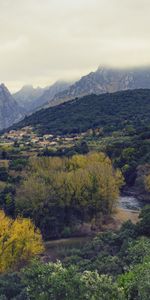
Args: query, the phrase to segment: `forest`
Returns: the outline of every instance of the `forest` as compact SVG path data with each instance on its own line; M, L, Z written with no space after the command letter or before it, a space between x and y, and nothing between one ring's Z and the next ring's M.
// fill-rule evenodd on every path
M86 96L80 99L76 99L60 105L41 110L27 117L22 121L11 128L18 129L28 125L32 125L39 134L46 134L48 133L60 135L71 133L77 133L84 132L91 128L96 128L98 127L103 128L105 133L111 133L117 130L121 130L130 125L136 130L149 125L150 111L150 91L142 89L140 90L131 90L114 93L111 94L93 95Z

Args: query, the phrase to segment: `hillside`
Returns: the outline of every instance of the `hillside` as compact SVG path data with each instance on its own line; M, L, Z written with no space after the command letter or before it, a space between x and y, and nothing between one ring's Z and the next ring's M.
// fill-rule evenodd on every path
M139 88L150 89L150 67L145 68L127 69L113 69L105 67L100 67L94 72L92 72L87 75L82 77L81 79L77 81L66 90L57 94L52 100L47 98L48 103L49 106L53 106L68 101L77 97L82 97L86 95L93 94L97 94L97 95L109 92L110 93L125 90L132 89L141 89Z
M95 128L99 127L104 129L105 132L112 132L117 130L121 130L126 127L131 126L138 128L141 126L149 125L150 115L150 90L139 90L131 90L114 93L110 94L96 95L92 95L86 96L80 99L76 99L67 103L62 104L58 106L41 110L26 118L23 121L12 127L16 129L29 125L33 126L37 131L43 134L45 133L60 134L75 133L87 131L90 128Z
M8 127L17 122L24 117L24 111L17 103L8 90L4 84L1 84L0 87L0 129L3 129Z

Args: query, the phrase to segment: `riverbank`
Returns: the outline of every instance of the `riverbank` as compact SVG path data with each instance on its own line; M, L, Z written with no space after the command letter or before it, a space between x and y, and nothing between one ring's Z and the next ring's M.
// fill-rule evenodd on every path
M120 207L118 207L115 212L111 219L106 223L107 224L102 226L102 232L110 230L115 231L119 230L124 222L126 222L130 220L133 224L136 224L138 222L139 218L140 210L134 210L124 209Z
M136 211L132 210L134 211L129 210L125 210L121 208L118 208L116 213L114 217L115 220L118 225L117 227L120 227L123 223L129 220L133 222L132 223L136 224L137 223L139 219L139 215L140 211L134 210ZM118 229L120 228L116 228Z
M95 236L99 233L101 232L102 233L108 231L114 231L119 230L123 223L129 220L131 220L135 225L138 221L139 211L132 211L123 209L118 207L113 217L110 219L108 223L102 226L102 230L97 231L91 236L74 237L63 239L47 241L45 244L45 252L42 256L42 261L46 262L60 260L64 257L66 256L67 252L74 252L73 248L74 249L80 249L87 243Z
M100 227L95 228L95 230L91 230L91 224L86 223L82 224L82 225L79 231L81 236L72 237L55 240L47 241L45 244L45 252L42 256L42 260L45 262L52 261L56 261L57 259L61 259L66 255L67 251L73 251L73 249L80 249L95 236L99 233L102 233L108 231L116 231L120 229L123 223L129 220L133 223L135 224L137 223L139 219L139 215L141 208L141 204L139 200L132 194L128 195L128 197L126 193L126 197L125 195L120 196L118 204L118 206L115 211L112 217L108 218L102 226Z
M64 239L55 240L47 241L45 244L45 252L42 256L42 261L47 262L52 261L56 261L57 259L61 259L66 255L67 251L73 251L73 249L79 249L81 248L95 236L99 233L101 232L102 233L108 231L116 231L120 229L123 223L129 220L131 220L135 225L138 221L139 213L139 211L132 211L123 209L118 207L114 215L106 224L102 226L101 230L93 232L93 234L87 235L80 237L72 237Z

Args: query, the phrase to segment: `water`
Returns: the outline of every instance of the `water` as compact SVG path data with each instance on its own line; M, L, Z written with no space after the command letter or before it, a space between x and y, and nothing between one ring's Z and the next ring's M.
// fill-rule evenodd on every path
M46 250L44 254L43 259L44 262L55 261L58 259L61 260L68 255L66 254L68 253L72 253L73 249L81 249L87 243L92 239L92 237L88 237L87 236L83 237L76 237L64 239L54 240L49 241L45 243L45 246Z
M144 204L139 201L136 197L132 196L120 196L119 200L119 204L118 206L123 209L125 210L134 211L140 211L141 209L144 205Z
M62 260L61 259L65 257L72 249L79 249L83 247L87 242L89 242L92 237L88 237L84 236L86 237L80 237L64 239L56 240L52 240L45 243L46 250L44 254L43 261L47 262L50 261L55 261L58 259ZM120 196L118 206L129 213L131 220L131 216L130 213L134 212L133 213L134 216L136 212L138 213L144 205L145 204L141 202L134 196L128 196L122 195L124 196Z

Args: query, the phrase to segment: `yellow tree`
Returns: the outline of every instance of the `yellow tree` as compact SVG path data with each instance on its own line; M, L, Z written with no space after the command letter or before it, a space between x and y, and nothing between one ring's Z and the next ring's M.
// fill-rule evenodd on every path
M3 211L0 211L0 272L4 272L12 269L16 269L36 255L41 253L44 249L41 235L39 230L36 230L30 219L26 219L18 218L14 220L6 216Z
M150 175L148 175L144 177L144 185L145 189L149 194L150 190Z
M119 194L119 190L123 182L123 178L121 172L113 168L111 160L103 153L93 152L86 155L75 155L70 158L37 158L31 161L30 162L27 172L20 186L18 185L15 202L17 210L15 211L20 213L24 216L30 216L41 229L44 234L46 223L46 233L54 226L56 226L60 232L65 224L72 224L72 220L79 218L79 220L85 221L102 216L111 215L117 203ZM50 224L48 229L47 224ZM45 209L43 214L43 208Z

